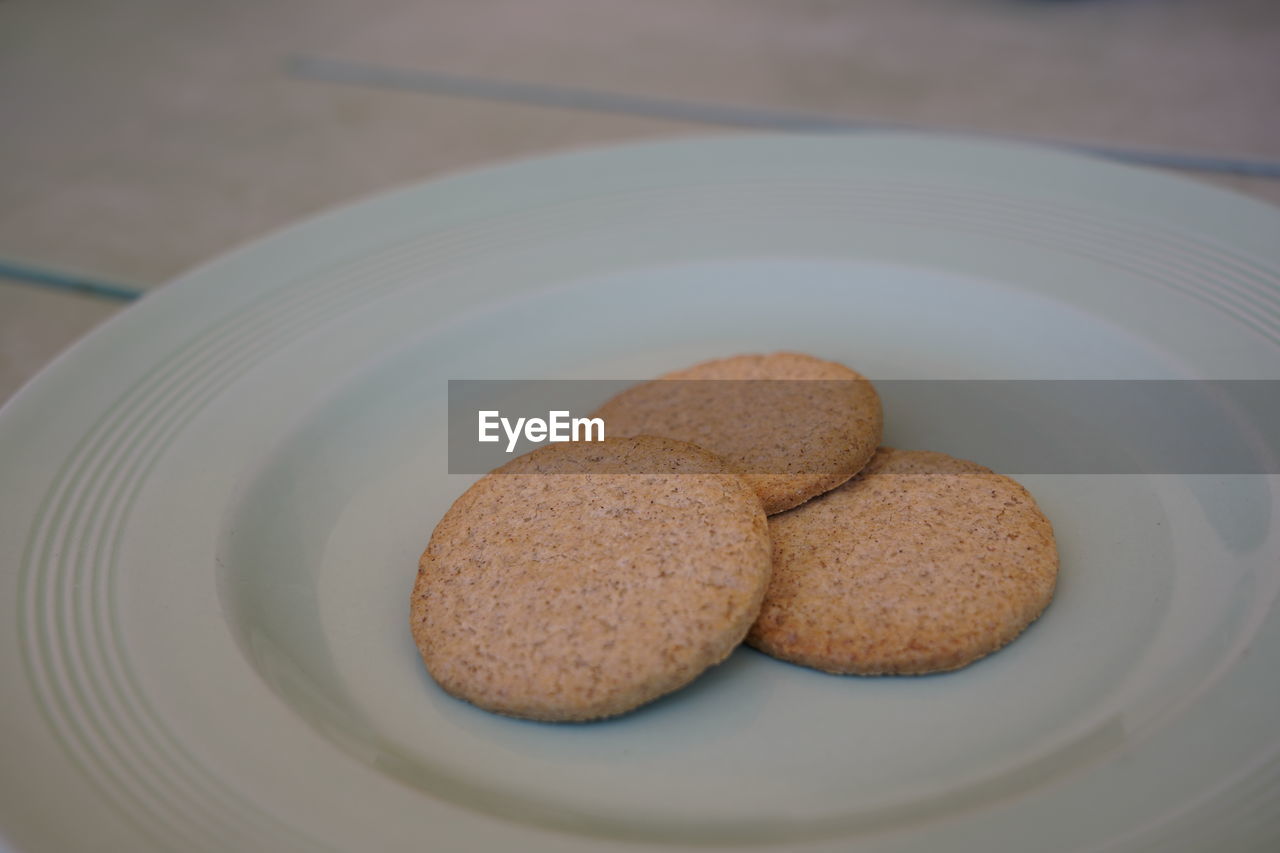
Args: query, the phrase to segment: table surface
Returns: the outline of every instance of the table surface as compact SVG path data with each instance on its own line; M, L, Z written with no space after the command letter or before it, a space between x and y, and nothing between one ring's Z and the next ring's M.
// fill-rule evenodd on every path
M177 4L160 0L5 0L0 6L0 316L0 402L65 348L140 295L213 256L313 213L390 188L496 162L601 144L689 135L814 127L840 133L892 125L1124 150L1140 159L1176 154L1177 172L1280 204L1280 4L1272 0L721 0L377 0L283 0ZM1220 169L1244 161L1265 172L1251 176Z

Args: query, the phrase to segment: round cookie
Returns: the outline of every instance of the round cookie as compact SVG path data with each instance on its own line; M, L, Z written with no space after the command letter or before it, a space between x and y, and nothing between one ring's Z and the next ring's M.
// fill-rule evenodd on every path
M482 477L452 505L435 529L421 560L411 600L411 630L430 675L450 694L500 714L550 721L590 720L620 714L682 686L731 653L756 618L772 570L767 521L756 494L716 456L694 445L645 435L594 442L548 444Z
M960 668L1008 644L1041 614L1053 596L1059 566L1052 527L1023 486L984 467L939 453L882 448L864 470L843 486L769 521L774 551L774 574L760 616L748 635L747 644L778 658L836 674L919 674Z
M768 515L784 511L845 482L869 461L880 441L883 421L880 400L872 384L859 373L839 364L796 353L781 352L764 355L743 355L706 362L665 375L622 392L595 412L605 420L607 435L663 435L697 444L725 458L757 491Z

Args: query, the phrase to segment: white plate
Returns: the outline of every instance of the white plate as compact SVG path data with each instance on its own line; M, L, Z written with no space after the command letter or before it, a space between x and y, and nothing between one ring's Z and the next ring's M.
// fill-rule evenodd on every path
M447 378L640 377L710 356L791 347L846 362L876 378L1280 378L1280 215L1270 207L1195 184L1039 149L887 134L852 138L727 138L644 145L555 157L431 183L315 219L220 260L145 298L49 368L0 414L1 679L0 827L15 850L576 850L735 846L902 851L1261 848L1280 839L1279 790L1276 476L1023 476L1057 526L1064 564L1053 607L1015 645L964 671L914 680L825 677L743 650L688 689L617 721L559 727L497 718L444 696L423 673L407 630L407 600L417 557L437 519L468 479L446 474L443 404ZM943 444L947 422L894 423L888 438Z

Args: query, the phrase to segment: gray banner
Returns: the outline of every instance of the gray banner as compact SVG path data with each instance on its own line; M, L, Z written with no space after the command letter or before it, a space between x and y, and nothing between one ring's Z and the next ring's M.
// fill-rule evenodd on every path
M943 451L1007 474L1280 474L1280 380L884 380L874 382L884 404L886 446ZM597 408L618 393L638 383L634 380L449 380L449 472L459 474L482 474L557 438L596 439L601 425L588 422ZM747 412L740 425L749 430L751 408L787 406L800 424L807 413L798 403L827 381L743 380L669 381L683 407L693 398L708 406L729 404Z

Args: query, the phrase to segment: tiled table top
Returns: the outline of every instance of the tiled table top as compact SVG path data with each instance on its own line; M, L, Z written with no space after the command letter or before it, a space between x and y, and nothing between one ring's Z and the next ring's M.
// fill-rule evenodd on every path
M359 4L327 0L178 4L156 0L82 0L76 3L0 1L0 265L18 277L0 279L0 401L69 344L128 303L121 298L81 295L22 280L22 269L146 290L227 249L320 210L388 188L491 162L616 141L729 131L725 123L767 129L813 118L838 123L895 124L1257 163L1280 172L1280 4L1270 0L813 0L371 0ZM1280 204L1280 179L1187 169L1184 173Z

